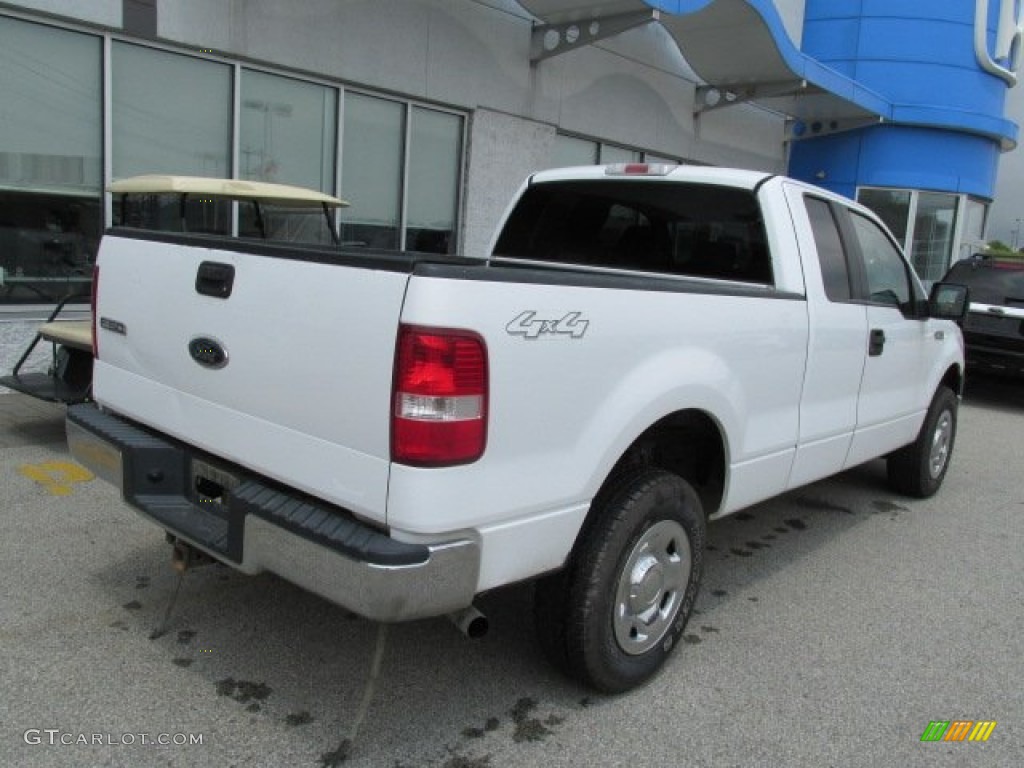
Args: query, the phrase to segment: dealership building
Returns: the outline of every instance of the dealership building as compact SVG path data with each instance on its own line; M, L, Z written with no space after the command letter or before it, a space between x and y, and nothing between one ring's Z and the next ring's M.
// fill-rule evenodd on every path
M71 291L86 293L100 233L118 217L106 187L113 180L150 172L273 181L310 187L351 201L338 217L342 240L378 247L485 255L493 229L517 187L531 172L555 166L634 161L728 165L786 173L860 200L880 213L927 282L981 245L1001 154L1015 147L1018 127L1003 116L1007 93L1016 80L1022 32L1016 0L427 0L28 0L0 4L0 321L41 316L43 307ZM229 234L239 232L237 209L203 218L205 228Z

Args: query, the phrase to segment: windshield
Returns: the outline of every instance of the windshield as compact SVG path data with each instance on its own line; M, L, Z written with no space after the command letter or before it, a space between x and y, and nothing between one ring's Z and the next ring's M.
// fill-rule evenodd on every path
M967 285L970 290L970 301L977 303L995 305L1024 306L1024 263L998 262L972 259L956 263L944 279L945 282Z

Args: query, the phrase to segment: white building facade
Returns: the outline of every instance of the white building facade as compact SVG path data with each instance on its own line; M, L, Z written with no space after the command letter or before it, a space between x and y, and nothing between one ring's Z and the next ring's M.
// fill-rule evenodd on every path
M561 56L532 61L531 42L538 19L513 0L292 0L67 1L37 0L0 5L0 116L0 244L7 283L0 292L0 306L24 308L57 297L74 284L18 283L16 279L79 272L84 285L99 235L117 216L103 187L114 179L155 172L257 179L302 185L343 196L353 204L341 216L343 239L377 246L482 255L498 218L518 185L533 171L558 165L640 159L747 166L782 172L785 168L784 121L779 114L749 105L699 116L693 111L698 81L670 36L657 23L640 26ZM215 221L210 228L231 231L232 221Z
M351 201L338 219L343 241L357 245L484 256L495 225L518 185L535 170L564 165L643 160L724 165L790 173L877 204L910 251L923 242L921 264L934 272L980 240L998 155L1016 143L1016 127L1001 118L1002 93L1015 76L1021 29L1010 0L938 4L917 0L899 4L837 0L215 0L24 0L0 3L0 320L35 319L69 292L87 296L98 239L119 215L105 188L112 180L145 173L171 173L274 181L310 187ZM885 95L885 67L874 76L854 52L889 38L872 33L874 24L893 33L905 68L927 81L952 49L988 92L983 106L955 103L931 112L913 105L913 77L907 94ZM956 168L943 175L916 167L935 162L934 152L917 159L901 148L935 136L948 141L950 159L964 146L962 166L984 169L969 180ZM200 230L236 234L247 227L230 206L207 206L191 223ZM910 43L923 20L952 34L924 59ZM4 368L26 332L0 329ZM873 168L863 160L876 145L886 148ZM946 98L941 90L922 94L931 100ZM901 157L917 166L900 170ZM947 89L950 100L965 89Z

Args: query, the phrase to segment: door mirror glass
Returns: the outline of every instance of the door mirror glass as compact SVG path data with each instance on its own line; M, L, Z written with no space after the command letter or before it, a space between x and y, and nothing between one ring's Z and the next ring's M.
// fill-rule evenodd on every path
M966 316L969 306L969 292L967 286L953 283L935 283L932 288L929 300L929 315L934 318L952 320L958 322L962 322Z

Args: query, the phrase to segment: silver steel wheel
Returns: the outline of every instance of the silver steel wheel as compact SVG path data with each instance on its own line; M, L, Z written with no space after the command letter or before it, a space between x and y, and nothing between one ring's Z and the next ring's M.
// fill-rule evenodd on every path
M620 648L629 655L641 655L657 645L666 635L676 617L690 578L692 558L689 540L685 530L678 522L664 519L649 528L635 545L620 573L616 595L613 621L615 637Z
M939 416L932 436L928 467L932 480L941 477L949 458L954 428L954 418L952 412L945 409Z

